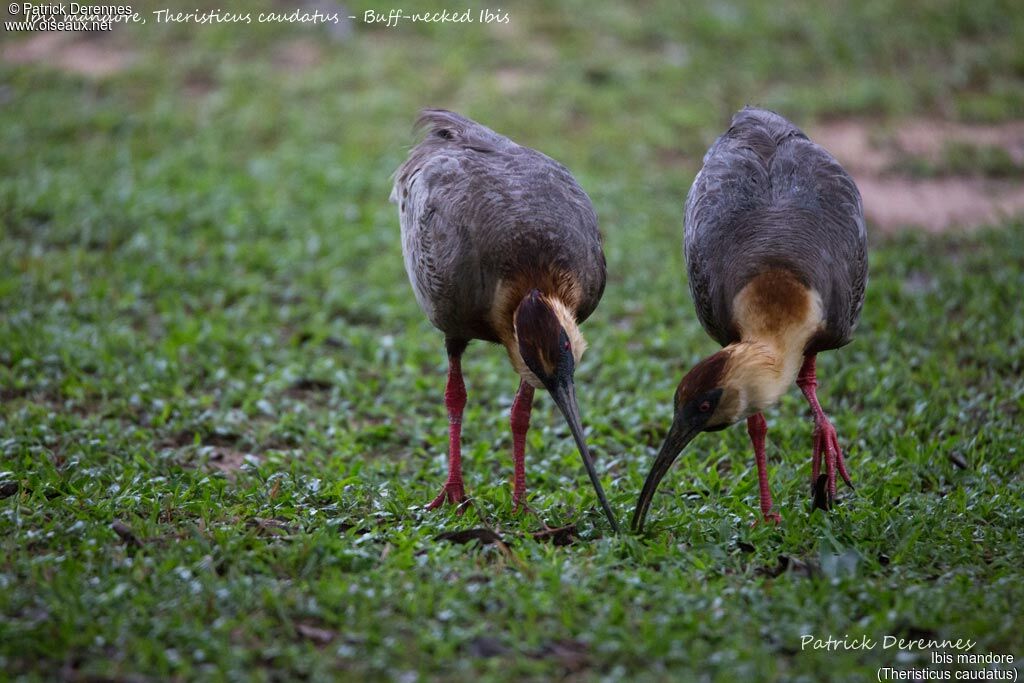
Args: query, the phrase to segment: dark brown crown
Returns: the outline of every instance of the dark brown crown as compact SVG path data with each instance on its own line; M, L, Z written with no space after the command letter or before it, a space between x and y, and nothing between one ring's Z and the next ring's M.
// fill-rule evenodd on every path
M698 362L682 379L675 394L675 404L679 406L708 391L720 386L724 378L725 371L729 356L728 351L722 350Z
M560 342L563 336L561 324L552 308L543 298L538 290L534 289L522 299L514 314L514 321L520 353L529 368L541 379L555 375L561 353Z

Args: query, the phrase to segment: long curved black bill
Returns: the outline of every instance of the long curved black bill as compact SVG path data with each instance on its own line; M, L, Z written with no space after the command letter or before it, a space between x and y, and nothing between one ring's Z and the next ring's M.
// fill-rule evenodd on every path
M573 382L569 380L563 384L558 384L549 387L549 391L566 420L582 457L586 469L604 512L612 528L616 533L620 533L620 528L610 507L598 477L588 448L585 442Z
M685 430L679 427L674 421L647 477L637 502L631 525L635 532L642 531L644 522L652 501L654 494L663 478L680 453L699 431L695 429Z

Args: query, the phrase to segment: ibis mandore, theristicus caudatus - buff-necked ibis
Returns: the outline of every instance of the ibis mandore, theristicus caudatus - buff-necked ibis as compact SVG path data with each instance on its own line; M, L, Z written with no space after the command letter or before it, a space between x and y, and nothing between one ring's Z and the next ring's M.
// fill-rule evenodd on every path
M391 199L398 204L405 266L418 302L432 324L444 334L449 366L445 400L449 421L448 480L428 508L466 500L461 468L461 425L466 394L459 360L471 339L503 344L521 381L510 411L513 442L513 499L517 508L526 505L524 449L535 389L546 389L564 415L604 512L613 528L618 529L585 442L574 386L574 372L586 345L578 327L595 309L605 288L606 266L596 215L587 195L565 167L541 153L518 144L473 121L450 111L428 109L420 113L416 126L426 134L396 172Z
M719 430L745 418L755 454L759 482L760 508L765 520L780 521L769 491L765 450L766 422L761 412L775 404L794 380L806 397L814 417L812 480L827 508L836 494L836 473L852 486L835 430L816 398L815 356L820 352L838 348L850 341L863 305L867 272L866 229L859 190L840 164L792 123L772 112L747 107L735 115L728 131L711 146L688 195L685 212L684 247L690 290L703 329L724 347L692 368L675 390L673 422L642 489L632 521L633 529L641 530L657 486L681 451L699 432ZM826 469L819 480L822 458Z

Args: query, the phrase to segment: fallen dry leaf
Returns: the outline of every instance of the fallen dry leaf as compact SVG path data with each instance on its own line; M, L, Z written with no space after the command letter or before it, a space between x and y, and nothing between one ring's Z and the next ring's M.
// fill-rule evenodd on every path
M540 541L549 541L558 546L565 546L573 544L577 537L577 528L575 523L569 525L557 528L547 528L530 533L534 539Z
M304 638L318 644L323 645L330 643L337 635L334 631L309 624L303 623L296 623L296 629L297 633Z
M130 526L121 520L114 520L111 525L112 530L117 534L125 545L131 547L141 547L142 543L133 532Z
M458 544L465 544L474 541L476 541L482 545L493 544L503 544L503 540L495 531L485 528L475 528L471 529L445 532L435 535L434 540L441 541L447 541Z

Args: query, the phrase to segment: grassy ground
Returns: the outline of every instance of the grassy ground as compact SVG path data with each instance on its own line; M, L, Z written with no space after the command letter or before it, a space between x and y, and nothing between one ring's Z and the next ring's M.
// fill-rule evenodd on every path
M917 114L999 122L1024 111L1023 14L1017 2L841 3L723 3L677 11L674 3L565 3L554 10L538 0L517 5L507 26L356 27L345 41L300 28L145 25L85 43L131 57L129 68L102 79L85 78L36 64L0 67L0 678L69 680L379 678L398 680L874 680L876 666L926 663L929 656L883 649L881 637L972 639L975 651L1024 655L1024 482L1022 476L1024 225L1011 222L962 237L872 236L871 281L856 343L819 359L823 403L834 418L858 488L831 514L810 511L807 488L811 424L797 391L768 416L772 482L785 523L753 528L757 480L743 429L702 436L665 479L644 537L610 536L565 428L547 398L539 400L527 448L531 505L553 526L576 525L556 540L532 537L539 521L511 513L508 410L517 381L501 350L477 345L466 356L465 471L476 508L462 517L421 511L444 479L443 344L418 311L403 271L389 176L413 141L408 128L420 105L455 107L567 163L591 195L602 221L611 276L603 303L584 329L592 345L577 373L583 416L613 508L625 520L670 419L671 394L684 369L714 348L691 313L680 250L681 203L704 150L734 110L748 102L777 108L801 123L843 114L883 119ZM800 650L803 634L877 638L873 651ZM465 544L435 538L444 531L495 528L503 543ZM351 14L376 6L353 1Z

